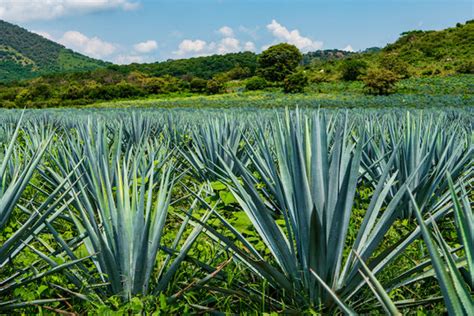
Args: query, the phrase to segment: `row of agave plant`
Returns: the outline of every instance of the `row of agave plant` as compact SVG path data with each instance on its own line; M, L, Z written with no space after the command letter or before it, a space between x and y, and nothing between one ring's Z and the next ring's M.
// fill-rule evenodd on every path
M7 116L2 122L4 147L0 169L0 232L15 222L16 231L0 245L0 292L0 309L8 310L71 299L102 303L115 295L125 302L136 296L167 296L168 302L174 302L188 291L214 281L225 282L228 277L219 260L225 256L246 269L247 273L268 283L271 291L263 293L245 285L244 280L225 292L259 300L263 297L270 309L288 312L315 311L352 314L381 310L398 315L401 309L441 301L452 315L474 315L474 217L472 209L472 186L474 178L472 121L441 115L412 114L358 115L351 112L297 111L264 115L194 115L184 118L176 113L152 118L138 112L125 116L86 116L76 120L54 115L20 118ZM216 195L210 182L223 183L236 200L234 211L244 211L263 248L237 228L219 208L220 200L208 199ZM57 274L67 279L68 287L49 282L63 296L27 301L15 299L15 290ZM389 293L426 280L437 280L440 295L419 299L395 300ZM418 261L388 278L383 274L398 262L415 243L421 248ZM199 271L192 282L175 293L168 292L178 271L191 265ZM212 260L200 259L192 249L204 238L221 250ZM356 197L363 186L371 189L370 200L358 223L354 222ZM403 220L413 223L408 233L389 243L387 238L396 223ZM16 259L25 251L36 254L37 260L26 266L17 265ZM439 225L454 223L456 241L448 240ZM63 226L73 227L74 235L63 234ZM174 239L165 241L165 233L173 229Z

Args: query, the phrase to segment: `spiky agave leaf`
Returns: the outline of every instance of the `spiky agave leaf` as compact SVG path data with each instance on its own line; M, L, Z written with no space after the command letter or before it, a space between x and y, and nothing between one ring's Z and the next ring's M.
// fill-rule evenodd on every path
M456 264L456 260L439 230L434 220L431 225L434 227L434 236L430 231L428 226L423 219L422 213L417 204L415 198L411 192L409 192L410 197L414 207L415 215L419 224L422 234L430 255L432 264L448 311L450 315L472 315L474 312L474 293L472 289L464 279ZM470 223L460 222L466 217L472 219L472 209L469 203L463 203L459 199L456 194L452 180L450 178L449 182L456 216L456 225L460 234L460 242L462 242L466 253L467 261L467 267L472 275L473 262L472 261L472 240L465 239L472 234L472 229L468 231ZM464 195L462 199L465 202L467 197Z
M446 131L445 121L441 118L425 117L421 115L415 116L407 112L405 121L393 119L368 123L366 129L372 129L374 125L379 127L375 136L368 140L368 144L365 148L362 161L368 179L375 182L385 167L391 151L398 147L398 153L392 168L398 171L397 180L390 192L390 196L394 196L398 190L417 169L417 175L411 179L409 186L418 204L422 210L428 209L436 203L436 198L448 189L447 174L450 173L455 180L464 174L474 156L474 148L468 134L455 124L449 127L449 131ZM400 218L413 218L413 211L409 195L405 194L401 202L403 207L400 208Z
M360 173L360 160L363 144L350 142L350 135L347 119L334 125L334 130L329 129L323 115L318 114L308 117L287 113L285 120L278 119L271 136L272 145L265 137L255 137L256 148L248 147L252 166L259 173L259 179L234 156L235 163L241 176L237 177L230 168L226 168L227 175L231 180L231 190L275 260L274 266L254 253L236 251L237 246L229 239L208 230L236 252L243 262L259 275L265 278L277 289L285 289L285 295L301 306L324 306L331 309L334 300L321 284L315 280L309 270L313 271L346 303L357 295L366 282L359 272L361 268L360 260L350 254L346 259L343 252L349 246L358 252L362 260L367 261L374 275L379 273L405 249L418 235L414 234L394 245L388 245L379 255L374 252L382 245L384 237L398 216L398 208L407 188L406 182L391 199L387 198L396 178L396 173L391 174L391 167L396 157L396 148L389 158L387 165L379 179L355 241L352 245L348 245L346 239L352 214L353 202ZM262 190L257 189L262 181L264 185ZM275 157L271 151L271 146L275 147ZM282 219L284 224L277 223L277 219ZM414 172L407 181L414 177ZM241 240L242 236L235 235Z
M160 267L158 257L163 246L162 239L170 206L171 192L174 185L175 169L166 143L149 140L140 143L141 147L123 146L122 128L106 130L101 122L96 122L96 126L91 125L79 127L77 135L69 135L67 144L54 159L59 169L59 174L52 169L48 170L50 183L56 183L62 180L63 174L70 172L71 164L83 159L84 161L74 173L75 184L71 183L74 200L69 215L73 220L80 234L86 236L83 241L101 278L96 283L106 283L105 291L97 293L105 297L118 295L127 300L136 295L145 295L165 290L202 229L197 226L186 238L185 227L181 228L172 257L168 252L163 258L166 263L156 277L155 270Z

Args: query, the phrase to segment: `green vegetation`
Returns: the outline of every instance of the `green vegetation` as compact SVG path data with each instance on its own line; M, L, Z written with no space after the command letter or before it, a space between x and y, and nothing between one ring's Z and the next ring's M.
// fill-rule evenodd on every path
M473 240L474 130L473 21L443 31L410 31L383 49L373 48L357 53L329 50L302 54L294 45L278 44L257 55L250 52L119 66L94 60L0 20L0 106L27 110L0 110L0 313L11 314L227 314L429 314L474 315L474 247Z
M283 91L286 93L300 93L304 92L304 88L308 85L308 78L306 74L302 71L298 71L289 75L284 79L283 86Z
M398 75L391 71L387 69L369 69L362 79L364 83L365 87L370 94L381 95L386 95L391 94L395 92L396 84L399 79Z
M2 145L0 211L0 313L184 314L204 313L383 314L432 314L471 315L474 297L472 228L474 135L472 109L414 110L318 110L314 109L282 110L243 107L231 109L99 109L3 110L0 114L0 141Z
M62 72L89 70L101 67L105 67L107 63L84 56L67 49L61 45L35 34L15 25L0 20L0 82L25 79L35 77L46 74Z
M115 69L127 73L137 71L152 76L159 77L168 75L178 77L198 77L204 79L210 79L216 75L221 73L230 72L231 79L241 79L237 77L247 77L255 72L257 65L257 55L250 52L243 52L241 53L233 53L222 55L216 55L204 57L198 57L186 59L170 60L163 62L144 64L135 64L120 66L112 66L111 69Z
M255 92L260 90L264 99L268 93L277 94L281 91L288 93L311 94L315 104L365 106L363 94L371 95L404 94L409 101L413 94L419 94L421 99L433 96L441 99L430 102L436 104L455 95L464 101L449 101L446 105L469 104L473 92L472 59L472 38L474 23L469 21L454 28L438 31L418 31L405 33L394 43L382 49L370 49L357 53L329 50L301 54L296 47L288 44L279 44L271 47L259 55L249 52L218 55L145 64L113 65L93 70L45 75L34 79L0 84L0 101L3 107L45 107L78 106L107 101L130 99L172 99L198 95L231 94L248 95L251 103ZM7 47L0 43L0 57L20 78L28 78L32 70L37 68L41 55L37 56L30 54L28 49ZM90 60L60 47L49 41L41 39L42 50L57 51L62 70L73 71L77 68L86 69ZM8 24L9 29L8 38L14 37L18 43L18 34L28 33L26 42L30 42L39 36ZM49 68L54 61L49 57L43 61ZM351 95L355 101L350 104L346 100ZM0 66L0 75L7 68ZM418 106L423 106L424 100Z
M249 91L263 90L269 86L269 83L264 79L260 77L256 76L249 78L245 83L245 89Z
M361 75L363 75L367 69L369 67L368 66L366 62L362 60L352 59L348 59L344 61L343 61L340 67L341 77L342 80L349 81L354 81L360 79Z

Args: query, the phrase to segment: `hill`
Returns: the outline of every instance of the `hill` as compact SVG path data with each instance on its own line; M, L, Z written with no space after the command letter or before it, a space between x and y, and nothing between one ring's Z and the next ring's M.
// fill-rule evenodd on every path
M7 81L25 79L36 77L41 75L62 72L72 72L77 71L90 70L105 66L109 63L87 57L68 49L61 45L13 24L0 20L0 81Z
M465 24L459 23L454 27L438 31L422 31L416 30L403 33L397 41L388 45L382 50L382 54L393 54L399 59L409 64L413 67L423 72L427 75L453 71L460 71L466 73L472 73L474 65L474 20L465 22Z
M463 24L459 23L454 27L436 31L423 31L417 30L402 33L395 42L387 45L383 48L370 48L358 53L350 53L342 54L338 52L325 56L332 56L328 58L322 58L321 54L310 53L305 56L307 60L304 65L313 82L319 82L336 81L341 79L341 73L348 64L356 62L359 66L362 76L368 68L385 68L397 74L402 78L417 77L444 76L458 74L474 74L474 19Z

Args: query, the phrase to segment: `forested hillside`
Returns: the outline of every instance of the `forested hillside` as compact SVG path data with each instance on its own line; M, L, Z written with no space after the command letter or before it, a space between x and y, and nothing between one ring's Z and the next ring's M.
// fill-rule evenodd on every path
M462 72L469 73L474 72L474 20L469 20L465 24L459 23L454 27L439 31L413 31L402 33L400 38L395 42L386 46L381 53L388 54L394 54L400 59L419 69L422 69L427 75L435 72L439 73L448 70L458 70Z
M44 38L41 36L15 25L0 20L0 81L8 81L32 78L45 74L70 71L78 71L95 69L107 65L105 62L87 57L72 51L59 44Z

